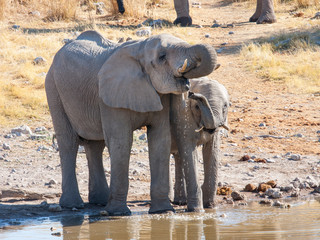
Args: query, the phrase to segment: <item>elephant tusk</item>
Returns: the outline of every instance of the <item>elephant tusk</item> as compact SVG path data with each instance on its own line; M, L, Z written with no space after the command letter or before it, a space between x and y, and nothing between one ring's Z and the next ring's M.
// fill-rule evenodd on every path
M223 125L220 126L222 127L228 131L229 131L229 127L223 124Z
M195 130L195 132L199 132L205 127L203 126L200 128Z
M188 61L186 58L182 66L183 67L178 68L178 72L180 73L184 73L187 67Z

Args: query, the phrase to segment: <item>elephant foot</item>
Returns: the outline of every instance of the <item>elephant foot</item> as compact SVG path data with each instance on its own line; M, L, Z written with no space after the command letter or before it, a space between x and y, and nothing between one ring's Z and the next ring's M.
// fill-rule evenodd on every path
M204 210L202 206L198 207L192 206L188 206L186 210L186 212L196 212L201 213L199 212L204 212Z
M181 206L183 205L187 205L187 203L186 199L182 198L174 198L173 203L173 204Z
M83 209L84 207L84 203L80 196L72 196L64 194L62 194L62 196L60 198L59 205L62 207L67 208L71 208Z
M171 205L169 200L164 200L166 201L151 201L151 206L149 210L149 214L158 214L171 212L175 212L174 208Z
M180 25L182 27L191 26L192 24L192 18L190 17L178 17L178 18L174 20L173 24L176 25Z
M108 202L108 196L110 196L106 193L102 193L98 194L93 194L95 195L89 194L89 202L90 204L94 204L99 205L106 206Z
M130 210L127 206L126 203L113 201L111 200L108 204L106 208L106 210L110 216L129 216L131 215L131 211Z
M209 202L204 202L203 204L204 208L212 209L216 207L216 203L214 200L213 202L211 201Z
M277 21L275 16L273 15L275 14L268 14L264 15L261 15L257 21L256 20L257 24L271 24L276 22Z
M249 22L258 22L256 21L260 18L253 15L254 16L250 17Z

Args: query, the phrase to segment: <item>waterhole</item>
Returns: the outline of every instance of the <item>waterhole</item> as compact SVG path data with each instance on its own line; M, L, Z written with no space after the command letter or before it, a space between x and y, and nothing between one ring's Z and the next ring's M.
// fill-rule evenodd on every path
M255 202L250 203L246 206L228 207L220 207L214 210L208 210L203 213L186 213L181 211L174 214L150 215L143 211L133 212L133 215L128 217L111 217L93 216L77 214L70 216L55 218L44 218L33 220L24 219L19 226L8 225L5 227L0 228L0 239L66 239L168 239L190 239L194 240L213 239L314 239L320 239L320 199L303 202L290 202L290 208L280 208L272 206L265 206Z

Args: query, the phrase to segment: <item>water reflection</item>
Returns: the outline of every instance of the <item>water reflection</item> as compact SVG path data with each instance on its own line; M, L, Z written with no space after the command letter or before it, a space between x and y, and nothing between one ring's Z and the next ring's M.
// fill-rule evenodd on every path
M287 209L259 205L258 203L252 203L245 207L238 207L220 208L202 213L182 213L158 215L149 215L145 212L134 212L134 215L129 217L109 217L78 215L63 217L55 220L51 219L36 225L20 226L2 232L0 231L0 239L29 239L25 236L31 236L31 239L95 239L93 240L118 239L188 239L196 240L221 239L305 239L320 239L320 205L319 201L310 201L308 202L301 202L291 203L292 207ZM61 233L61 237L52 236L50 229L53 225L56 229L54 230Z

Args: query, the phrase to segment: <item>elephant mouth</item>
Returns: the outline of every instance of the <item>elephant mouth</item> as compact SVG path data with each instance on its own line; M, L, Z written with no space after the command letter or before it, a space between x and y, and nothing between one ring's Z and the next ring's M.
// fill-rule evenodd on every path
M216 129L211 129L203 128L203 131L208 132L206 133L213 134L214 133Z
M190 87L190 83L189 79L188 79L184 77L176 77L176 81L177 81L179 85L181 85L183 92L189 91Z

